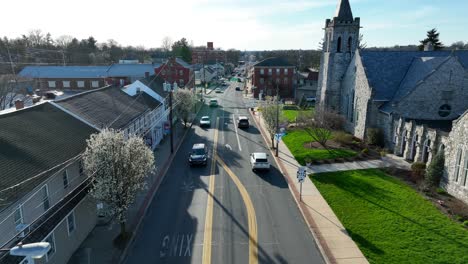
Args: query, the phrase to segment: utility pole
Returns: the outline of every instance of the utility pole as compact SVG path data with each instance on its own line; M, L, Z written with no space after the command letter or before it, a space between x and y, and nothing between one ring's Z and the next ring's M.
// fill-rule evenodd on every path
M276 133L279 134L279 84L277 81L276 86L276 104L277 108L276 123ZM277 137L277 142L276 147L275 156L278 157L278 155L279 149L278 151L279 145L279 137Z
M169 83L168 85L170 86L169 96L170 114L169 112L170 126L169 124L170 130L170 139L171 151L171 155L173 152L173 135L174 131L173 126L173 91L172 84Z

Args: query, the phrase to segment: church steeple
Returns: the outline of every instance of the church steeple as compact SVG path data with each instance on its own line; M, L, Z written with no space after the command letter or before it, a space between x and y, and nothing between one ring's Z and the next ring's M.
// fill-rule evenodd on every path
M348 0L340 0L338 3L336 11L335 16L340 21L353 21L353 16L351 8Z

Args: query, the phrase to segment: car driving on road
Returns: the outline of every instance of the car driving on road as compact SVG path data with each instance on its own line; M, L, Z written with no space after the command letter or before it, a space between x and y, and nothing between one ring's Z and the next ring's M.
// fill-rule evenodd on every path
M250 161L252 169L252 171L263 170L269 170L270 168L270 164L268 161L267 154L262 152L255 152L250 155Z
M204 127L205 126L209 127L211 124L209 116L202 116L200 120L200 127Z
M206 147L204 143L196 143L198 144L194 144L190 153L189 158L189 162L190 166L197 165L207 165L207 151Z
M214 107L218 106L218 102L217 99L210 99L210 104L208 104L212 107Z
M239 116L237 124L238 128L249 128L249 121L248 117L244 116Z

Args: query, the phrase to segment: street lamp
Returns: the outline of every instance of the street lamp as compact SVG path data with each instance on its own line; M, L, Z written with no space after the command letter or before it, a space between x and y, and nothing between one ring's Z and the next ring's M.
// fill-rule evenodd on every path
M173 98L173 86L169 83L164 83L163 85L164 91L168 92L169 94L169 106L170 110L169 115L170 143L171 155L173 152L173 135L174 131L173 126L173 102L172 104ZM176 87L176 83L174 81L174 87Z
M3 251L9 251L10 255L26 257L27 263L34 263L34 259L38 259L43 257L51 248L50 243L46 242L36 242L38 243L22 244L21 243L14 247L10 249L0 249Z

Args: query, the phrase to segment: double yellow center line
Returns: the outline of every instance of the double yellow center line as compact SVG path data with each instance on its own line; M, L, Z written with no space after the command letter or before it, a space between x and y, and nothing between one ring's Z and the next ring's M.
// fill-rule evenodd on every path
M205 221L205 225L204 240L202 262L204 264L211 264L212 234L214 191L216 163L217 160L230 177L235 184L240 193L247 210L249 237L249 264L258 264L258 238L257 223L255 211L252 201L246 189L239 179L229 168L222 159L218 156L216 151L218 136L218 124L219 118L217 118L216 122L214 138L213 151L209 184L207 205Z

